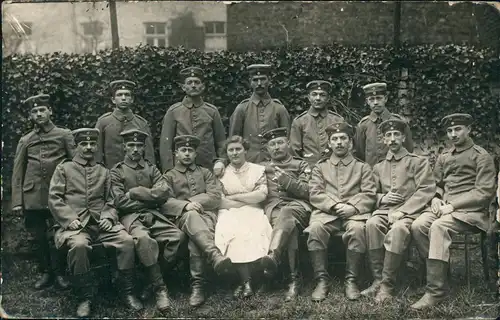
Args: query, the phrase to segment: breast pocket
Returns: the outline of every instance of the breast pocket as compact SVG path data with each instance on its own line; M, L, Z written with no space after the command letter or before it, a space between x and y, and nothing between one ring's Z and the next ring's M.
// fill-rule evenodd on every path
M25 192L29 191L33 189L35 184L34 183L33 181L28 181L24 183L23 187L23 191Z

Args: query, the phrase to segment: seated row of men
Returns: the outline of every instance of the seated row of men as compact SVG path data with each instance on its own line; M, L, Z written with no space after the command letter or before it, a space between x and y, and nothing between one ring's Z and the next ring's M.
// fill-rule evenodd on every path
M439 156L433 173L426 158L408 152L403 146L407 124L396 119L383 122L380 127L389 150L385 158L372 168L352 156L354 129L346 122L338 122L327 128L332 155L321 160L311 169L308 162L290 155L286 128L273 129L263 135L271 160L261 164L266 177L265 198L228 197L224 177L228 172L240 177L245 148L243 140L231 137L226 145L227 158L225 172L219 182L209 170L194 164L199 138L192 136L176 136L175 141L176 166L164 174L143 158L147 134L134 129L122 133L126 158L109 171L94 160L99 138L98 129L77 129L73 133L77 149L74 158L65 160L57 166L50 182L49 207L58 227L54 237L57 248L68 248L67 259L81 302L76 313L86 317L91 311L91 289L89 285L89 246L94 240L116 249L121 288L127 305L137 310L143 306L134 295L132 278L136 255L145 267L154 290L158 309L169 310L170 303L158 260L173 263L180 245L184 240L189 240L191 274L193 279L190 305L197 306L205 301L204 281L205 262L209 262L218 274L224 274L248 260L232 261L230 244L222 248L217 242L217 216L220 209L231 210L238 207L232 200L245 205L262 206L272 228L266 253L259 259L265 274L272 277L287 250L291 281L285 300L295 300L299 287L297 264L297 237L303 230L307 235L307 246L315 276L316 286L311 296L314 301L324 301L329 291L327 251L330 235L344 230L342 238L347 247L346 261L345 292L348 299L357 300L361 294L382 302L394 296L396 275L412 235L422 257L427 260L427 285L425 295L411 307L418 309L436 305L447 296L447 276L451 238L454 233L488 229L487 209L495 191L495 169L492 157L469 137L472 116L464 114L454 114L444 118L443 123L454 146ZM368 255L374 280L373 284L361 292L357 282L364 254ZM252 289L242 271L243 286L236 289L235 294L252 295Z

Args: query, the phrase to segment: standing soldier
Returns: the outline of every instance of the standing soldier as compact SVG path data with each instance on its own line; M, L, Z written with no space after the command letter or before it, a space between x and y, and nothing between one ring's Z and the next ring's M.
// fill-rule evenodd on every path
M75 150L73 138L69 130L54 125L51 119L52 111L49 102L50 96L46 94L29 97L24 102L30 111L30 120L34 123L35 127L32 131L21 137L18 144L14 161L12 181L12 201L13 213L17 215L24 215L26 227L34 236L38 248L36 252L42 277L35 284L35 288L40 289L50 285L54 279L61 288L66 288L70 285L61 275L63 263L61 257L58 256L56 265L52 264L49 244L47 238L47 226L52 218L48 205L48 196L50 179L57 165L66 158L72 158Z
M370 114L361 119L357 126L356 133L354 141L355 145L355 155L360 159L373 167L377 163L385 158L388 148L384 143L382 135L379 129L379 125L385 120L394 119L404 120L403 117L397 114L390 113L386 106L388 98L387 91L387 87L386 83L371 83L363 87L367 103L371 110ZM403 132L406 138L403 145L409 152L413 152L413 142L410 128L407 126Z
M495 193L495 168L493 159L486 150L475 144L469 135L471 130L472 118L469 114L452 114L443 118L442 122L453 145L450 149L442 153L438 158L434 169L437 191L432 200L430 212L425 212L415 220L411 227L412 235L416 243L421 256L426 259L427 271L427 279L426 292L420 300L411 306L414 309L422 309L435 306L445 299L448 294L448 275L451 243L453 235L465 232L487 231L489 226L489 207Z
M132 129L121 133L124 142L125 156L124 160L120 162L111 170L112 192L116 209L127 232L134 238L137 256L146 269L150 283L155 293L157 308L162 312L171 308L166 286L163 279L159 262L159 245L164 248L160 259L167 263L173 262L183 237L183 233L166 217L160 213L158 209L171 195L171 191L161 173L156 166L143 158L145 146L148 134L137 129Z
M79 300L77 311L78 317L88 317L91 311L91 302L93 294L89 257L92 249L91 244L97 242L102 243L105 248L113 248L116 253L117 267L120 275L118 279L121 285L119 291L126 305L133 310L139 310L143 307L140 301L133 295L135 258L134 243L133 239L119 222L117 213L114 207L111 191L111 179L109 170L95 160L99 136L99 131L94 128L84 128L73 131L75 141L77 145L76 153L73 159L66 159L57 166L50 182L49 197L49 206L57 225L54 238L56 247L67 249L67 259Z
M126 130L137 129L146 132L149 136L146 142L145 153L145 159L154 164L155 163L154 148L149 123L142 117L133 113L132 108L134 102L133 91L136 86L136 83L126 80L117 80L110 83L110 88L112 97L111 99L115 107L113 111L104 114L98 119L95 127L100 131L99 147L96 156L97 161L103 162L108 169L112 168L119 162L123 161L124 157L123 140L120 133Z
M267 147L271 157L271 161L263 163L266 167L268 190L268 196L266 200L264 209L273 228L268 255L262 258L264 273L270 276L274 274L281 260L284 249L288 250L288 261L290 272L290 282L289 289L285 296L285 301L292 301L298 296L299 286L299 266L298 243L299 233L307 227L312 209L309 200L308 182L311 174L311 170L307 162L299 158L292 157L289 151L289 145L287 137L287 128L278 128L267 132L262 136L267 143Z
M250 75L250 84L253 90L252 96L248 99L243 100L235 109L230 119L229 136L240 135L251 144L247 154L247 161L257 163L270 159L265 145L262 140L262 134L270 130L281 127L290 128L290 117L288 112L284 105L277 99L272 99L268 91L270 83L270 74L271 66L266 64L256 64L246 67Z
M196 165L195 160L197 155L196 148L200 145L199 137L188 135L174 137L176 165L164 174L168 185L173 191L172 195L163 206L163 214L175 220L178 227L189 237L190 267L192 279L192 291L189 301L190 305L195 307L204 304L205 298L204 283L206 278L205 258L211 263L217 274L228 272L232 265L230 258L223 256L219 249L215 246L214 239L216 220L222 192L221 187L210 170Z
M360 269L366 249L365 222L369 217L376 200L376 187L372 171L369 165L354 158L351 153L352 146L353 128L348 124L344 122L334 124L326 129L329 136L329 146L332 150L332 155L328 158L319 161L313 169L309 184L310 202L315 208L311 215L309 227L304 231L308 233L307 247L309 251L315 277L317 284L312 294L312 301L321 301L325 299L328 293L330 283L327 268L327 252L330 236L341 230L345 230L342 238L347 247L346 257L345 290L346 295L349 300L355 300L359 298L360 294L357 283L360 275Z
M366 223L366 233L368 245L368 254L374 282L370 287L360 293L364 296L375 297L375 301L380 303L393 296L398 271L405 251L411 239L410 227L412 223L429 204L436 191L436 187L431 168L426 158L410 153L402 146L406 138L404 134L406 123L400 120L388 120L381 123L380 129L384 137L384 142L389 149L385 159L376 164L373 169L377 188L377 204L372 216Z
M320 80L310 81L305 87L309 91L308 98L311 104L311 107L294 119L291 126L290 139L290 145L293 154L306 160L311 167L318 161L330 153L328 146L328 136L325 129L334 122L339 122L343 121L343 117L333 111L329 110L327 106L329 102L330 93L332 86L331 82Z
M198 152L202 155L196 159L196 164L212 170L214 159L222 157L222 153L225 139L225 130L217 107L204 101L202 95L205 89L204 78L204 73L202 69L195 67L189 67L181 71L180 75L182 83L181 86L186 95L182 101L175 104L168 109L164 117L163 122L160 140L160 156L163 173L174 167L175 162L174 157L174 137L181 135L193 135L198 137L201 141Z

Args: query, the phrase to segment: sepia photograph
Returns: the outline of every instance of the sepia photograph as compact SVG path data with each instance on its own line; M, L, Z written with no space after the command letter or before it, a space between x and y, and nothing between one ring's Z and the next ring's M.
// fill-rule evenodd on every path
M106 1L19 0L2 2L1 267L0 317L4 319L49 318L140 319L195 318L240 319L500 319L500 2L494 1Z

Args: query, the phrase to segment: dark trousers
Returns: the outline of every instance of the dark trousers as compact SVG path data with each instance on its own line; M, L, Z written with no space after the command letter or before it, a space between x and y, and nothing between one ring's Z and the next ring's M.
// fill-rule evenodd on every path
M24 213L24 220L26 229L33 235L35 244L39 248L35 249L35 253L39 268L41 273L54 273L61 274L65 267L65 257L56 250L50 250L48 231L53 224L53 219L49 210L26 210Z

